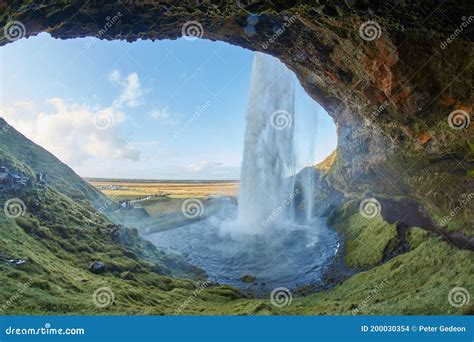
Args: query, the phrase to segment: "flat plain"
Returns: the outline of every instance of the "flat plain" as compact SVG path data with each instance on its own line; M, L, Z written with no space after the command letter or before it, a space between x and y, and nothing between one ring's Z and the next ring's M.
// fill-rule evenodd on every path
M108 196L118 199L127 199L134 200L151 196L166 196L172 198L206 198L212 196L236 196L239 188L239 182L231 180L229 181L185 181L133 180L107 179L85 179L92 185Z

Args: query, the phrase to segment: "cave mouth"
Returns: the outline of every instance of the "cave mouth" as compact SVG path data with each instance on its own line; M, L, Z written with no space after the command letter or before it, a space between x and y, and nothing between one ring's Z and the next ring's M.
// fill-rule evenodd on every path
M242 118L247 102L252 53L236 46L203 40L189 41L182 39L175 42L141 42L133 43L92 41L88 38L59 41L43 35L5 47L5 57L23 68L23 72L36 75L31 87L48 75L53 86L45 86L41 93L54 108L53 112L39 111L31 98L12 97L10 108L26 110L27 114L6 110L7 120L33 140L52 152L86 178L107 195L124 206L113 212L104 212L115 222L138 227L142 234L160 248L183 256L188 262L205 270L213 282L232 285L262 296L276 287L297 288L311 284L318 289L326 285L323 279L339 249L339 236L324 223L324 218L315 217L306 210L299 212L297 206L309 207L307 195L312 193L307 183L305 194L300 194L284 217L263 234L236 235L229 231L238 214L237 194L223 196L219 190L197 198L191 194L180 195L178 202L195 201L211 214L196 220L188 218L173 223L173 216L181 215L182 210L161 214L159 207L169 205L167 194L127 194L127 185L114 185L126 179L130 183L141 179L175 181L191 180L196 183L236 179L238 174L213 172L206 176L206 168L223 163L219 158L227 152L224 146L212 161L196 159L187 162L188 169L198 172L195 176L184 172L175 165L171 165L173 177L160 173L161 169L150 167L150 159L163 159L161 147L181 146L179 152L184 160L197 152L191 146L217 128L225 132L224 137L230 140L238 136L236 145L243 145L244 125ZM336 147L336 131L332 119L304 90L292 73L295 99L292 122L292 167L279 181L295 177L303 168L311 168L326 157ZM219 99L212 95L212 87L232 79L228 94ZM219 134L206 144L196 143L208 155L223 138ZM140 155L135 146L149 146L159 149L155 155L148 149L145 164L140 165ZM42 63L42 71L28 63L28 49L33 49ZM161 44L158 60L172 59L172 63L163 62L157 66L148 57L156 52L149 47ZM83 87L89 82L94 93L86 89L76 101L71 101L77 91L76 83ZM93 134L88 136L86 124L76 122L74 115L91 120ZM62 58L72 61L64 70L56 70L55 62ZM82 154L70 153L77 141L86 142ZM47 133L62 126L70 130L65 145L62 132ZM118 60L108 61L111 51L126 51ZM218 113L225 111L238 118L224 122ZM110 85L108 91L101 92L96 79ZM61 45L67 45L69 57L81 55L76 61L69 59ZM237 73L227 74L226 70L243 65ZM208 81L218 73L226 73L216 82ZM84 63L84 59L91 61L77 71L77 63ZM151 124L157 131L156 136L148 132ZM166 144L161 143L161 136L169 137ZM242 155L242 150L236 149L230 153ZM146 104L148 97L154 97L151 105ZM86 76L95 73L100 76L93 79ZM97 99L96 103L89 104L88 98ZM189 62L189 51L196 56ZM163 72L154 73L151 65ZM172 84L173 75L180 81ZM276 142L270 139L261 146ZM186 95L191 95L192 101L186 101ZM166 90L175 86L175 93ZM31 93L28 85L24 91ZM218 126L211 123L218 119ZM136 170L148 170L141 174ZM147 116L140 115L145 109ZM242 161L237 158L239 168ZM82 156L88 151L89 157ZM173 229L163 228L172 225Z

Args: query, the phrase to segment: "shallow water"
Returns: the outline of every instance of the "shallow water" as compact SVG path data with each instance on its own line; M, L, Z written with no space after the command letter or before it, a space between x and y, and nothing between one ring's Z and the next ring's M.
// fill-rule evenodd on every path
M264 235L250 235L232 234L232 223L237 214L237 207L229 202L223 203L222 207L211 216L171 230L152 234L147 237L157 246L165 250L183 255L188 262L204 269L208 274L210 280L222 284L228 284L241 289L252 291L255 295L264 294L279 286L291 289L310 284L323 286L323 276L325 271L330 265L339 247L339 239L336 233L325 224L323 219L315 219L306 225L288 224L270 225ZM250 275L257 278L251 283L245 283L240 278L244 275Z

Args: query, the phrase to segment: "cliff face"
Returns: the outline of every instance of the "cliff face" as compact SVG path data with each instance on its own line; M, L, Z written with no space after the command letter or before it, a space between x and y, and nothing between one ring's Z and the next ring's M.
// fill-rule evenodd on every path
M339 137L336 163L328 176L332 184L347 195L402 196L419 200L439 221L461 206L459 218L472 227L474 201L463 201L463 195L473 192L473 129L470 123L473 103L472 82L474 74L472 42L474 19L469 13L473 13L474 2L458 1L389 2L364 0L330 1L317 1L310 5L302 1L179 1L144 1L90 2L57 0L46 4L41 1L12 1L0 3L0 24L5 27L15 21L21 22L20 35L30 36L45 31L59 38L93 36L103 39L176 39L184 34L223 41L276 56L295 72L306 91L328 111L337 124ZM0 45L10 43L15 37L2 36Z

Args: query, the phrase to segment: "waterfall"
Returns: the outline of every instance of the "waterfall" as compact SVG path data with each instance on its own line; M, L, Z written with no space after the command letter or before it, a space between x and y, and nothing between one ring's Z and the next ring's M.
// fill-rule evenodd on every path
M312 103L313 104L307 104L305 110L301 110L298 106L296 110L299 113L304 111L305 115L299 117L296 123L295 128L297 132L299 145L296 149L301 152L298 155L298 166L303 169L299 174L298 180L300 184L304 208L304 219L307 223L313 218L314 198L314 192L316 177L316 173L313 167L315 160L315 155L316 139L318 124L318 110L316 105Z
M300 180L303 198L304 208L304 213L305 221L308 222L312 219L313 215L314 199L314 191L315 175L312 167L308 167L303 173Z
M257 53L254 58L249 100L246 116L246 127L240 186L239 203L238 230L249 233L260 233L264 227L278 223L292 216L293 211L291 206L294 196L294 180L295 162L293 142L295 97L294 80L291 71L276 58L263 54Z

